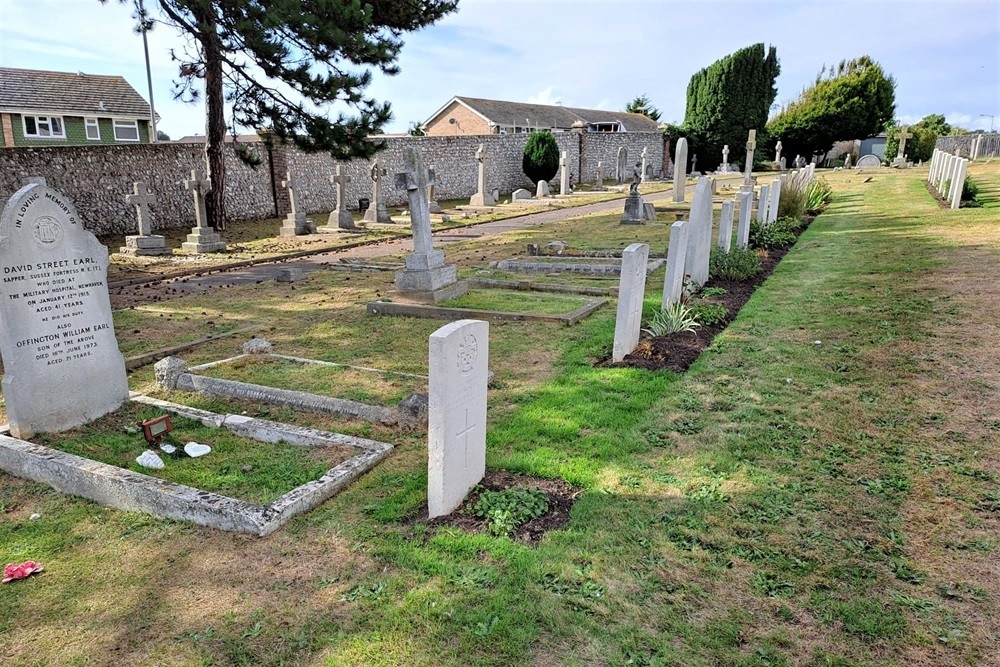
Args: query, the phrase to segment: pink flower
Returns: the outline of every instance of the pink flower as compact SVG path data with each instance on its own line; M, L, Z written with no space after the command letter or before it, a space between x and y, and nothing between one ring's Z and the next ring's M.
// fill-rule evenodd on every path
M1 583L5 584L17 580L26 578L32 574L44 570L41 565L33 561L27 561L21 564L10 563L5 566L3 572L3 578Z

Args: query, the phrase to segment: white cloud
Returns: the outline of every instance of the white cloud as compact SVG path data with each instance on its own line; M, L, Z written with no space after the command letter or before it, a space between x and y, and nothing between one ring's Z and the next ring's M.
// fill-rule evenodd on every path
M550 86L527 98L526 102L531 104L554 105L564 105L561 97L555 94L554 88Z

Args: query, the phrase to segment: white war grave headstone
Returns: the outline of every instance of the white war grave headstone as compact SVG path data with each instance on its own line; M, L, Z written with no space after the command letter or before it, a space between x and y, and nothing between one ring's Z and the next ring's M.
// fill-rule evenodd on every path
M137 256L156 256L172 254L172 250L166 246L165 239L162 235L153 235L152 230L152 218L148 206L156 204L156 197L150 191L145 182L140 181L133 184L133 194L126 195L126 203L135 206L137 217L137 228L138 234L126 236L126 246L119 248L122 254Z
M774 179L771 184L770 191L770 199L768 207L767 222L769 224L775 222L777 219L782 185L782 181L779 179Z
M560 186L560 195L568 195L571 191L569 183L569 171L566 151L562 151L559 160Z
M381 189L381 181L387 174L387 170L381 166L377 157L373 162L370 169L369 176L372 181L372 196L368 207L363 216L364 221L368 223L382 223L386 224L392 222L391 217L385 204L382 200Z
M733 230L734 212L735 204L734 200L728 199L722 202L720 223L717 243L718 247L728 253L730 249Z
M688 246L688 230L690 223L686 219L672 223L670 234L666 264L665 279L662 300L662 304L664 308L671 304L679 302L682 296L685 273L685 258Z
M688 150L686 138L678 138L675 152L674 167L674 183L673 202L685 202L686 176L687 156Z
M495 205L496 201L491 192L487 192L486 177L486 161L487 153L484 144L481 142L475 154L477 165L477 192L470 198L470 206L477 207L490 207Z
M459 507L469 491L482 480L485 470L488 366L489 348L489 323L477 320L460 320L445 325L429 336L428 465L428 502L429 518L445 515Z
M13 195L0 216L0 350L5 372L2 387L12 435L25 440L35 433L63 431L99 418L121 406L129 396L124 359L116 341L107 284L108 250L86 229L72 204L52 188L37 183L24 186Z
M323 231L336 230L353 230L362 229L356 223L353 216L347 208L346 196L347 185L351 180L350 176L345 173L342 165L336 164L334 174L329 176L330 183L334 186L337 200L337 209L330 213L327 224Z
M690 222L687 252L685 258L685 274L689 276L693 282L700 286L704 285L709 277L709 260L711 248L711 238L713 226L713 205L710 178L702 176L697 183L691 205L689 217Z
M468 283L457 281L457 267L453 264L446 264L444 253L433 247L431 224L427 198L427 189L434 180L434 173L426 168L419 152L413 148L407 148L404 154L405 171L396 175L396 189L405 192L409 203L414 250L405 256L405 268L395 274L395 284L398 291L413 300L431 303L436 303L458 297L467 291Z
M739 197L740 201L739 208L739 220L737 230L737 247L744 249L748 247L749 243L749 235L751 219L753 207L753 190L746 192L740 192Z
M759 198L756 218L757 222L764 223L766 222L768 213L768 207L770 203L770 185L765 183L760 186L759 191Z
M634 351L639 342L649 249L647 244L635 243L630 245L623 251L621 272L612 355L612 362L620 362L627 355Z
M205 196L212 191L212 181L202 175L201 170L192 170L190 179L184 181L185 190L191 191L195 207L196 225L181 246L182 252L194 254L226 251L226 244L214 229L208 226Z

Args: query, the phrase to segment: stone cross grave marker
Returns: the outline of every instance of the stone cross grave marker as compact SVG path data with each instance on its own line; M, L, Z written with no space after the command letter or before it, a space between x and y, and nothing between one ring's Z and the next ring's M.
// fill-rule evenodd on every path
M460 320L445 325L429 336L428 467L428 500L429 518L445 515L458 508L469 491L482 480L485 473L485 463L489 342L489 323L477 320Z
M728 199L723 201L717 243L718 247L727 252L730 250L733 230L734 212L735 203L734 200Z
M475 155L478 169L477 178L477 191L470 200L470 206L487 207L496 205L496 201L490 192L487 191L486 174L486 162L487 152L483 143L480 143Z
M639 342L649 249L647 244L635 243L628 246L623 252L614 338L613 343L612 362L620 362L627 355L634 351Z
M782 186L782 181L779 179L774 179L771 184L769 196L770 198L768 207L767 222L769 224L774 222L777 220L780 197Z
M744 181L743 188L749 188L753 186L753 179L752 174L754 155L756 144L756 129L751 129L748 133L748 140L746 144L746 161L744 171Z
M569 172L567 160L567 151L562 151L559 161L560 179L560 195L566 195L570 194L569 177Z
M196 254L226 251L226 245L215 231L208 226L205 196L212 191L212 181L202 175L200 170L194 169L191 173L191 178L184 181L185 189L191 192L193 197L195 206L196 224L181 247L182 252Z
M369 176L372 182L372 196L368 208L365 212L363 218L366 222L387 224L392 222L391 217L386 206L382 200L381 189L381 181L387 174L386 169L381 166L377 157L372 163L369 173Z
M346 196L347 190L347 185L351 180L350 176L345 173L342 165L338 164L335 167L335 172L329 178L330 183L334 185L337 201L337 206L336 210L330 213L327 224L327 228L331 229L335 228L339 229L352 230L359 229L351 213L347 208Z
M427 192L428 208L429 212L433 214L439 214L443 213L443 210L435 197L436 179L432 178L429 183ZM432 174L436 174L436 167L432 165L428 168Z
M172 254L172 250L166 247L164 236L152 234L152 221L149 206L155 204L156 198L149 190L145 182L141 181L133 183L133 194L126 195L126 203L136 207L138 235L126 235L126 246L119 248L122 254L141 256L155 256Z
M673 202L684 202L685 198L686 176L687 156L688 150L686 138L678 138L678 140L675 152L674 167L674 185Z
M781 158L782 147L782 143L779 139L776 144L776 150L774 162L780 164Z
M602 161L598 161L596 169L596 175L594 191L604 191L607 189L604 185L604 169Z
M899 145L897 155L897 159L905 159L905 148L907 139L913 136L913 135L907 132L908 127L907 125L903 125L900 130L899 141Z
M758 222L765 223L767 219L767 213L770 200L770 186L767 184L762 184L760 188L757 214L756 219Z
M124 360L116 340L107 285L108 251L84 226L73 204L52 188L37 183L24 186L13 195L0 216L0 352L5 367L2 388L12 435L23 440L41 432L56 432L75 427L114 411L127 400L129 393Z
M405 269L397 272L395 282L397 290L415 300L436 303L459 296L469 289L466 282L457 282L457 270L454 264L445 264L444 253L433 246L429 207L426 194L429 186L434 182L434 173L426 168L419 152L413 148L407 148L404 154L405 171L396 175L396 188L406 193L409 204L414 243L414 250L405 256Z
M753 205L753 191L747 191L739 193L740 203L739 221L737 231L737 247L744 249L748 247L749 241L749 234Z
M697 170L697 153L692 156L691 174L694 174Z
M289 198L290 210L283 222L279 235L288 237L307 234L311 231L306 217L304 213L300 208L297 199L297 194L296 189L297 183L293 178L290 172L286 172L286 178L280 182L281 187L287 189Z
M700 177L696 185L689 216L690 221L688 247L685 259L685 273L690 276L692 281L700 286L705 284L709 277L709 260L714 217L710 178L706 177Z
M662 303L664 308L671 304L679 302L683 292L683 285L685 274L685 259L689 242L688 238L690 222L685 219L672 223L669 240Z
M722 173L729 173L731 170L730 165L728 161L729 154L730 152L728 144L724 145L722 153L723 157L722 165L721 163L719 170Z

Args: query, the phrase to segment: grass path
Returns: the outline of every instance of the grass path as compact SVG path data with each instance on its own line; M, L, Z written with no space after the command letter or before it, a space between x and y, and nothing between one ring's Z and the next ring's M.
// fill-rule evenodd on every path
M34 580L0 588L0 660L6 664L305 665L665 665L706 666L997 665L996 639L1000 632L1000 484L1000 356L1000 300L996 291L1000 220L995 208L942 211L925 191L919 170L833 175L835 202L810 227L738 317L686 375L591 367L610 345L614 313L604 313L544 341L555 354L537 369L541 380L492 394L487 465L572 481L583 489L568 526L531 549L506 540L444 528L432 533L416 520L424 500L426 453L419 438L404 439L393 457L343 494L265 540L228 535L111 510L0 474L0 560L41 559L50 570ZM1000 181L1000 166L976 164L971 173L990 190ZM521 329L495 328L498 344L521 354L505 337Z

